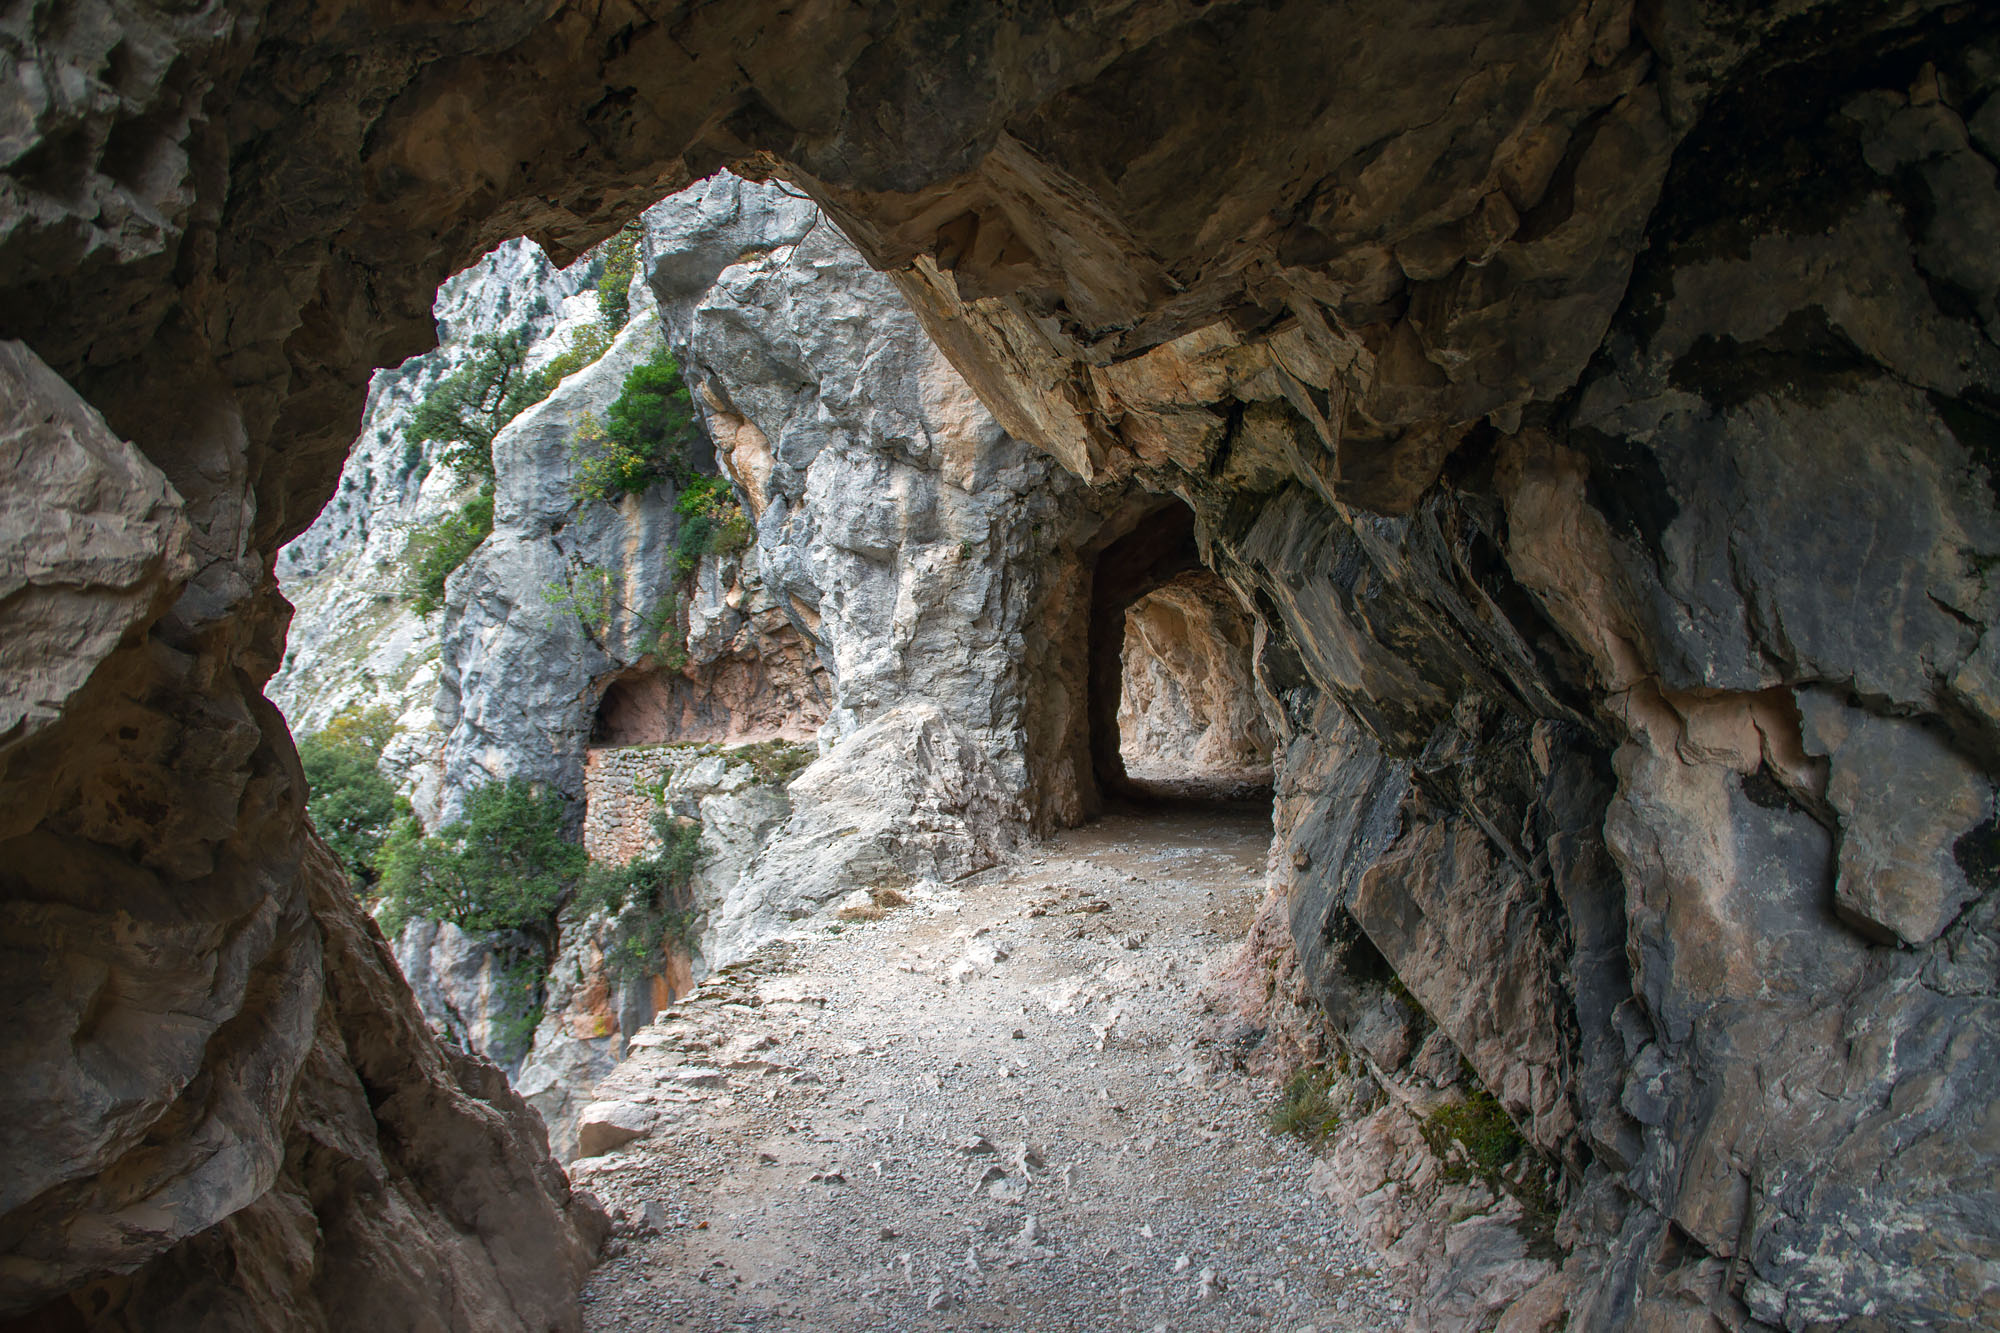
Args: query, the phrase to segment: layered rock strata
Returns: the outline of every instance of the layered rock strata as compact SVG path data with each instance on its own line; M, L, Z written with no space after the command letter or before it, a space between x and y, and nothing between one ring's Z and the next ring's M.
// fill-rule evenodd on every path
M39 948L8 963L15 1031L57 1031L12 1123L63 1123L56 1195L17 1309L272 1195L284 1076L232 1116L259 1166L108 1259L99 1190L154 1189L111 1167L142 1130L162 1164L210 1153L204 1113L239 1068L297 1069L304 1010L264 1025L275 996L319 984L312 949L340 920L301 888L309 841L281 725L261 701L284 615L267 577L273 553L330 495L370 368L423 349L435 284L502 239L529 231L565 254L724 161L795 181L896 281L1004 428L1093 480L1139 471L1194 503L1203 553L1264 623L1259 672L1281 703L1287 850L1277 859L1300 970L1345 1028L1378 955L1564 1177L1562 1309L1576 1326L1978 1326L1991 1323L1995 947L1990 660L1993 402L1994 19L1977 6L1909 0L1733 5L1136 4L947 12L931 5L606 7L461 16L418 6L367 23L224 2L143 13L73 1L10 23L0 41L21 97L6 135L0 321L167 478L186 517L130 523L148 544L92 612L97 653L6 743L8 911L40 914ZM88 956L160 879L187 929L145 953L224 1041L151 1041L161 1009L75 1002L51 1020L46 960ZM76 1033L132 1034L173 1058L131 1068L116 1097L89 1099ZM385 1235L321 1231L322 1252L399 1275ZM244 964L211 991L204 963L227 934ZM335 951L332 989L358 997L354 956ZM25 1180L37 1145L8 1149L7 1177ZM60 489L16 470L9 495Z

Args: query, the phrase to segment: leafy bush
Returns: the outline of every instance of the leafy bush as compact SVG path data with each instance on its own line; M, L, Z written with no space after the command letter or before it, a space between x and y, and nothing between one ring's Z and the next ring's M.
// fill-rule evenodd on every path
M499 430L528 407L546 397L554 383L544 375L530 373L523 369L529 342L525 328L481 336L473 340L474 357L438 384L412 412L407 437L419 443L433 441L445 444L444 460L463 481L493 481L492 441Z
M683 482L694 472L685 454L702 439L689 392L676 361L662 343L648 360L634 367L625 380L619 397L607 408L602 420L586 413L571 448L573 493L583 501L608 501L625 494L639 494L660 480Z
M378 879L377 860L398 819L408 815L408 808L391 783L377 771L376 762L395 729L393 720L384 707L364 711L356 705L335 716L322 731L301 738L298 749L308 788L307 810L317 830L345 869L355 893L366 895Z
M547 396L564 379L600 359L615 339L615 332L600 325L586 325L574 331L566 348L547 362L536 372L543 389L535 401Z
M428 616L443 605L446 580L492 532L494 503L492 488L487 486L455 512L416 529L406 545L403 557L406 594L412 598L413 608L420 616Z
M669 941L685 945L691 941L695 916L688 886L702 859L700 823L680 820L663 811L654 817L654 828L661 844L659 852L618 867L593 864L578 890L574 905L580 917L600 910L613 915L613 938L606 952L606 970L616 978L642 977L660 971Z
M404 820L380 855L382 889L388 905L383 917L384 928L393 934L411 919L447 920L471 932L515 930L546 938L557 905L589 865L583 849L565 838L566 799L555 791L541 792L524 778L483 785L467 796L464 818L425 837L413 819Z
M708 554L731 554L743 550L749 543L752 533L748 519L726 480L719 476L693 474L686 479L676 501L676 510L683 518L677 541L677 569L684 576L691 574L702 556Z
M629 320L630 286L636 270L639 229L635 226L628 226L606 243L603 269L598 279L597 296L600 320L604 328L615 334Z

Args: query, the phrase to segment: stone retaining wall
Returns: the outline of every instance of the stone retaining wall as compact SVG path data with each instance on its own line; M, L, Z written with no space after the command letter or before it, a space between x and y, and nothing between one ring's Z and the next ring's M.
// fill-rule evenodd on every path
M644 745L590 749L586 756L584 786L586 806L583 830L583 846L593 861L622 866L654 847L652 821L659 807L653 795L641 787L656 788L665 779L691 768L705 756L704 748L691 746Z

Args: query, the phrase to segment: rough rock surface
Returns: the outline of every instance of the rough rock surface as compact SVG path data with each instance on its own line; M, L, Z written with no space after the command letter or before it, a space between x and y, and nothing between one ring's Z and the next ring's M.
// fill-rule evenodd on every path
M441 460L442 445L409 439L408 416L437 384L476 355L475 339L518 331L529 339L528 367L537 367L568 345L582 323L596 319L594 294L581 290L588 265L583 261L559 271L531 241L513 240L441 285L433 309L440 347L373 375L361 425L334 496L308 529L280 550L276 569L284 595L294 606L284 663L267 691L296 734L318 731L336 714L350 708L385 708L397 723L381 767L432 823L439 812L441 735L433 712L439 687L440 621L417 616L409 601L406 548L417 527L441 518L473 493Z
M331 495L371 368L423 350L435 284L502 240L528 231L566 254L722 162L794 180L895 280L1002 425L1088 479L1139 473L1195 506L1204 554L1264 623L1258 671L1280 703L1287 828L1276 866L1300 969L1337 1021L1395 975L1565 1177L1565 1312L1586 1326L1978 1326L1994 1322L1995 832L1977 790L1996 764L1993 431L1996 22L1986 7L1910 0L1721 4L1116 4L584 7L463 12L419 3L361 22L241 0L147 9L65 0L0 28L11 83L0 207L0 321L165 476L183 502L192 561L25 744L7 749L6 909L40 923L7 964L10 1030L60 1032L21 1096L82 1141L35 1237L59 1250L19 1306L105 1269L98 1190L147 1190L238 1141L251 1163L173 1230L273 1202L284 1106L231 1100L241 1069L295 1073L320 984L366 1007L352 951L322 974L317 945L342 919L303 888L313 850L282 725L258 694L276 665L284 612L268 578L275 552ZM162 987L59 984L50 960L96 958L117 920ZM148 1050L110 1108L63 1100L92 1077L74 1033ZM398 1275L386 1237L320 1231L326 1256ZM1916 753L1924 779L1890 787L1835 776L1873 753ZM1887 725L1815 726L1808 746L1802 690ZM152 1180L108 1168L146 1123ZM412 1030L404 1065L427 1088L442 1059ZM1059 767L1028 771L1036 790L1071 791ZM173 1244L147 1233L120 1264Z
M1008 818L1047 828L1060 819L1075 778L1049 775L1064 761L1079 714L1048 689L1049 679L1077 669L1074 645L1059 640L1046 610L1067 593L1073 545L1095 525L1079 486L1031 447L1008 436L935 347L897 291L811 206L784 189L721 175L647 212L648 272L697 391L721 463L752 503L762 579L825 664L834 698L823 740L835 742L898 708L928 705L945 711L994 771Z
M212 525L195 537L183 516L193 505L23 348L6 355L17 446L64 467L66 485L35 491L36 521L9 521L9 644L64 624L74 651L48 676L42 654L7 659L7 697L32 701L9 728L5 890L10 1003L35 1014L9 1037L2 1308L43 1326L167 1329L335 1328L382 1322L532 1330L575 1325L574 1292L603 1235L597 1206L571 1194L535 1117L490 1064L436 1046L374 927L356 909L339 868L302 823L299 772L276 711L253 693L213 695L202 654L224 651L238 680L262 679L275 665L271 631L234 641L226 613L253 588ZM50 762L76 744L96 759L80 772Z
M1269 782L1273 741L1254 676L1252 628L1231 590L1206 572L1183 576L1141 598L1125 613L1124 672L1117 713L1120 750L1128 777L1169 781L1197 775L1229 782Z

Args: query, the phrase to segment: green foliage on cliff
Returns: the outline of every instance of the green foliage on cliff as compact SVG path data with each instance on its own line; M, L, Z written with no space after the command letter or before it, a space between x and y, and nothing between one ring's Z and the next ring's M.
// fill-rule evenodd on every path
M593 864L578 890L574 906L581 917L600 910L613 916L613 938L606 952L606 969L616 978L641 977L662 971L669 942L685 945L691 941L695 916L688 886L702 859L700 823L680 820L663 811L654 817L654 828L661 845L657 852L619 867Z
M447 920L470 932L517 930L545 937L558 904L588 867L583 848L565 838L566 800L560 793L540 790L524 778L483 784L467 796L464 817L426 837L413 819L404 821L380 853L381 885L387 905L381 921L391 935L413 918Z
M636 269L639 228L635 225L624 228L606 244L603 268L598 281L597 296L600 320L604 328L614 333L623 328L629 318L630 288Z
M535 400L545 397L564 379L601 358L615 340L615 332L600 325L587 325L573 331L565 348L548 361L536 374L541 383L542 391Z
M382 751L395 732L393 719L385 708L362 710L357 705L335 716L322 731L300 738L298 749L308 788L307 810L317 830L347 872L353 891L366 896L377 882L379 854L399 818L407 816L409 808L375 766Z
M686 455L703 440L686 382L672 354L661 344L627 375L618 398L606 408L602 419L587 413L580 424L571 449L573 494L583 501L606 501L642 492L663 479L683 483L695 472Z
M692 573L702 556L708 554L731 554L743 550L753 535L748 519L727 481L718 475L694 474L687 477L676 501L676 510L682 517L677 543L676 559L679 573L684 576Z
M499 430L528 407L546 397L554 382L524 369L529 340L525 328L480 336L473 341L474 357L440 382L411 413L407 438L417 442L436 442L444 445L443 459L464 482L494 480L492 441Z
M457 511L417 528L406 545L403 557L405 592L412 600L413 609L421 616L429 616L443 605L446 580L493 531L494 495L489 484Z

